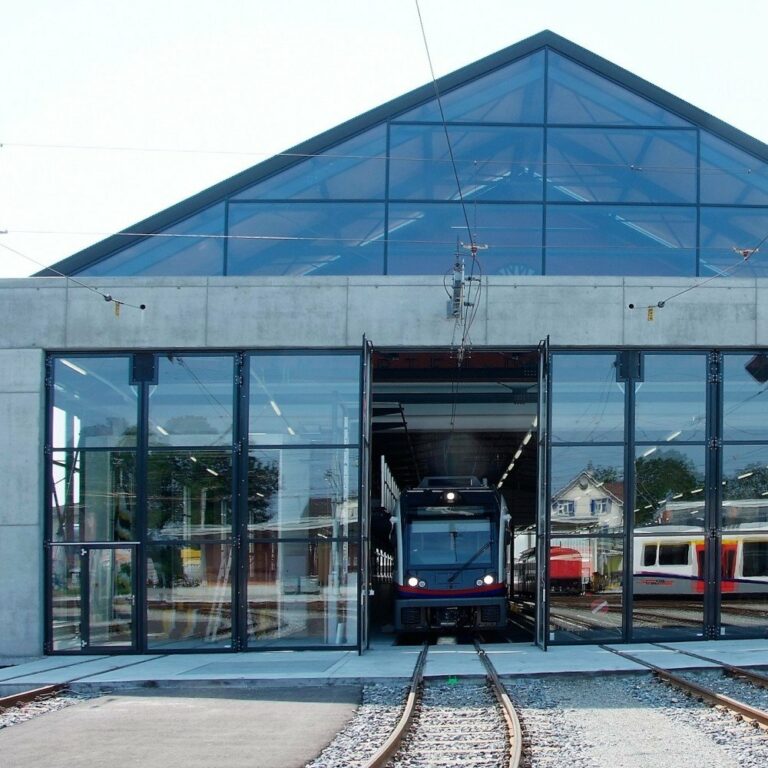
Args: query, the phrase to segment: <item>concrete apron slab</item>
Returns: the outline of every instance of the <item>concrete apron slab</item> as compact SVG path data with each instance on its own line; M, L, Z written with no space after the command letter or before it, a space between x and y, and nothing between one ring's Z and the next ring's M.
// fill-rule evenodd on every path
M361 700L360 686L309 687L272 689L262 686L248 690L199 688L187 692L145 691L131 695L106 695L0 730L1 765L46 768L59 765L76 765L80 768L102 768L106 765L139 765L143 768L206 768L224 764L231 768L283 768L303 765L321 752L339 730L351 719Z

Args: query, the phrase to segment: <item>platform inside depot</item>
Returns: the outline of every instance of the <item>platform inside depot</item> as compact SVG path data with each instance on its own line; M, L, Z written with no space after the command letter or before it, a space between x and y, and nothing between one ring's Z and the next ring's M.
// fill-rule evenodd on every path
M246 686L261 683L271 686L364 684L368 682L407 680L411 676L421 649L419 645L394 646L381 644L359 655L356 651L283 651L230 654L158 654L138 656L69 656L43 657L0 669L0 695L55 684L67 684L76 690L114 690L142 687L192 688L203 685ZM768 639L755 640L687 642L655 644L556 646L544 651L529 643L498 643L481 645L501 676L560 675L648 672L642 661L667 669L700 668L725 663L737 666L768 667ZM484 676L484 670L473 645L448 643L430 646L425 672L425 677Z

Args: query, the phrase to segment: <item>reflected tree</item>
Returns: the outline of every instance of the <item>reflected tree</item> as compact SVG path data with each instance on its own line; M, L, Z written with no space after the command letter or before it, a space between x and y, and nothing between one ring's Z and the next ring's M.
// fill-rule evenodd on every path
M692 499L691 492L696 489L701 481L697 478L695 464L678 451L668 451L638 458L635 463L637 503L640 509L636 514L636 525L650 524L654 519L658 508L673 498Z

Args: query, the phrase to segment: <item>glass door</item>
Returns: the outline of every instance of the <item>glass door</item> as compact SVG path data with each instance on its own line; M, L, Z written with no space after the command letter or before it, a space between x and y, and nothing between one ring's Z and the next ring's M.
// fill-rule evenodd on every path
M549 485L548 481L550 445L549 434L549 374L550 362L549 337L539 344L539 385L537 423L537 441L538 449L536 531L536 575L535 604L536 622L535 637L536 645L546 651L547 646L548 612L548 540L549 518Z

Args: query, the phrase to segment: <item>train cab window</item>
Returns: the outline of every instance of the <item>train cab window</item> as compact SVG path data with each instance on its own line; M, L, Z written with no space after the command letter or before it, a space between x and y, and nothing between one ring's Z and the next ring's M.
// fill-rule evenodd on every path
M661 544L659 547L659 565L685 565L689 564L690 548L689 544Z
M656 564L657 546L656 544L646 544L643 548L643 566L652 566Z
M475 520L413 520L409 527L409 562L413 565L444 565L462 564L470 560L475 565L491 565L492 537L490 519L477 519Z
M744 542L743 547L743 577L768 577L768 542Z

